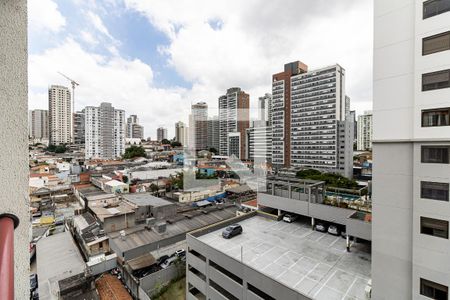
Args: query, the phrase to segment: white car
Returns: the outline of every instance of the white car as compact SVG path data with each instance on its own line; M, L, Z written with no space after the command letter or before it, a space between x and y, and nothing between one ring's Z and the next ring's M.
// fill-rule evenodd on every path
M298 216L289 214L287 214L283 216L283 221L289 223L291 223L295 221L296 219L297 221Z
M161 268L164 269L168 268L171 265L179 258L176 256L172 256L174 257L170 257L164 261L161 265Z

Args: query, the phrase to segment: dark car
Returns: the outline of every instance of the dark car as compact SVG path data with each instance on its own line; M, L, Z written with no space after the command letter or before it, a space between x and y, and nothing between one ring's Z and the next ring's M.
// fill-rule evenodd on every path
M156 262L157 265L159 266L170 257L168 255L164 255L160 257L159 257Z
M34 273L29 276L30 280L30 292L31 292L35 291L38 287L38 279L37 274Z
M243 230L241 225L237 224L233 224L224 229L223 233L222 231L222 236L227 239L231 238L242 233Z

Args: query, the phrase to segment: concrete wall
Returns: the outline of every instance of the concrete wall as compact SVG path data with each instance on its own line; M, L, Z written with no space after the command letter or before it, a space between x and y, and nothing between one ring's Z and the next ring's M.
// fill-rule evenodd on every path
M93 263L86 262L88 263L86 263L88 270L89 274L94 276L111 270L117 267L117 256L115 253L105 257L105 260L95 264Z
M412 299L412 287L411 283L412 267L412 199L413 167L412 169L413 149L412 143L373 143L374 159L378 163L374 165L373 174L373 188L372 267L373 299Z
M275 208L290 212L296 213L302 215L309 215L309 203L306 201L292 199L285 197L276 196L263 193L258 193L257 197L258 199L258 204L264 206Z
M166 269L161 270L144 277L139 280L140 284L140 288L144 291L149 295L152 295L155 285L159 284L164 285L168 283L173 279L180 275L180 273L184 273L184 269L180 271L176 265L172 265Z
M104 219L103 226L104 229L106 233L117 231L131 227L135 225L135 214L133 213L129 213L115 216L111 216Z
M15 247L14 253L15 257L15 299L27 299L29 295L29 236L30 228L29 217L28 178L28 132L27 65L27 0L0 0L0 112L0 169L0 180L3 184L0 196L0 213L12 213L20 219L20 225L15 231L14 243Z

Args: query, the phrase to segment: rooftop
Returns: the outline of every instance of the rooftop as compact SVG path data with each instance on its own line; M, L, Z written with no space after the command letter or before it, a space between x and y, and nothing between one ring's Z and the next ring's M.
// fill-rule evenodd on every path
M123 252L148 244L160 241L181 234L189 232L220 221L236 216L236 212L237 208L234 206L221 209L220 210L216 208L196 210L199 214L198 215L188 214L178 214L179 219L167 224L166 232L162 234L159 234L151 230L146 229L144 224L135 226L134 228L125 229L126 234L126 238L122 239L119 232L115 232L108 234L110 238L119 249L122 253ZM209 213L202 213L202 211L206 211Z
M133 193L129 194L125 194L121 196L126 200L135 204L139 206L150 206L157 207L171 205L175 205L175 204L169 201L154 196L149 193Z
M371 276L371 262L370 247L366 244L353 244L350 252L346 252L346 242L344 238L311 230L310 224L279 222L259 216L255 216L238 223L243 226L243 233L231 239L224 239L221 235L223 228L198 237L199 240L231 257L241 261L245 264L299 292L315 299L365 299L364 289ZM241 246L243 255L241 259Z
M105 199L93 200L88 202L88 206L101 222L104 222L104 219L111 216L125 214L134 213L134 207L130 204L124 201L117 200L115 199Z
M78 249L69 232L63 232L58 234L46 237L39 240L37 244L37 269L39 284L39 293L40 299L52 299L50 291L51 286L52 288L61 280L84 272L85 267L85 263Z

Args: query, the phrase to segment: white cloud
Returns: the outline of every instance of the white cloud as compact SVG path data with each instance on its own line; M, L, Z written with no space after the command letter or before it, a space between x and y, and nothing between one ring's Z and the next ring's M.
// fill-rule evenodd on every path
M313 0L306 1L290 0L277 1L249 0L244 1L234 0L219 1L199 0L194 2L189 0L170 0L162 1L140 0L123 0L128 8L139 12L147 17L151 24L167 35L171 41L168 46L157 48L160 52L168 56L170 65L186 80L197 85L199 90L206 88L212 92L205 95L216 94L208 100L211 105L217 105L217 97L230 86L240 86L250 93L252 105L256 105L257 97L270 90L271 74L282 71L284 63L300 59L312 69L338 63L346 69L347 79L346 83L347 93L352 99L352 107L362 110L370 108L372 89L372 0L349 0L345 1Z
M58 9L57 5L54 1L50 0L29 0L28 3L28 11L29 29L38 31L43 30L49 30L53 32L58 32L65 26L66 22L65 18L61 14Z
M86 15L92 24L98 31L106 36L112 40L115 41L115 40L111 34L109 32L107 28L104 24L100 16L95 13L91 11L87 11Z
M92 46L94 46L98 44L99 43L97 39L95 38L93 34L87 31L82 31L80 34L81 39L88 44Z
M58 46L47 50L43 54L29 55L29 66L30 108L46 108L48 100L45 90L49 84L61 84L69 87L68 82L56 72L62 72L80 83L75 92L76 109L79 110L88 105L97 105L102 102L111 102L114 107L125 110L127 114L138 114L146 129L146 135L155 138L157 127L161 125L169 127L172 132L174 124L178 119L187 120L185 114L189 107L186 90L178 88L168 89L158 89L153 86L153 72L150 66L137 59L128 60L118 56L108 57L88 52L78 43L72 39L67 39Z

